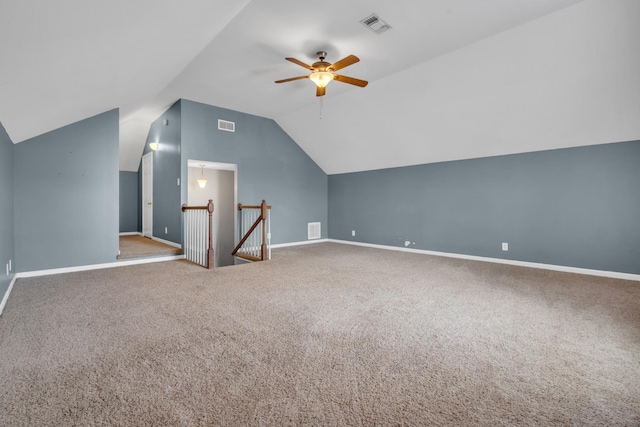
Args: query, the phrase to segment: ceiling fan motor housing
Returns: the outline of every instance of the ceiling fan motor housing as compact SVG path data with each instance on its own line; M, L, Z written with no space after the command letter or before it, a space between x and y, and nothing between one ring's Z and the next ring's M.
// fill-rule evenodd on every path
M315 70L316 71L320 72L329 71L334 71L332 70L334 69L330 68L331 64L327 62L323 61L319 61L312 64L312 66Z

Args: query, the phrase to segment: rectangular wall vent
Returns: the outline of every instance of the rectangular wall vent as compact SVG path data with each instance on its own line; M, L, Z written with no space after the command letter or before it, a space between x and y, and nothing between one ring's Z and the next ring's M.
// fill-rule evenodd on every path
M377 34L381 34L392 28L392 27L375 14L373 14L360 21L361 25L362 24Z
M220 119L218 121L218 130L226 131L231 132L235 132L235 122L228 121Z
M316 239L320 239L321 237L321 223L319 222L314 222L312 223L308 223L308 238L309 240Z

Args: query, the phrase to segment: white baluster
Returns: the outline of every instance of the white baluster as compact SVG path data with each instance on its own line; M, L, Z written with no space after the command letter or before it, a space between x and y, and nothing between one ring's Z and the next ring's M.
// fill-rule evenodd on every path
M200 217L198 235L199 235L200 243L199 247L200 251L200 264L204 266L205 264L205 257L203 248L204 248L204 240L203 230L204 220L203 215L204 211L200 211Z
M190 211L186 210L186 225L185 240L186 252L185 254L188 260L192 261L191 246L191 228L192 224Z
M186 213L185 220L186 224L185 225L186 229L185 234L185 255L188 260L192 260L191 257L191 243L190 239L191 235L191 224L190 211L187 210L185 213Z

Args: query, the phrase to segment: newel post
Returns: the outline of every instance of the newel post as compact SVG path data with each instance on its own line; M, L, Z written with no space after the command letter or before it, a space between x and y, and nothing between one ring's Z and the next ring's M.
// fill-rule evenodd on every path
M214 269L214 251L212 243L212 239L213 217L214 205L212 199L209 199L207 206L208 216L209 221L208 234L208 238L207 261L207 269Z
M262 200L261 207L262 232L261 258L263 261L268 258L267 241L266 220L268 212L267 204L265 200Z

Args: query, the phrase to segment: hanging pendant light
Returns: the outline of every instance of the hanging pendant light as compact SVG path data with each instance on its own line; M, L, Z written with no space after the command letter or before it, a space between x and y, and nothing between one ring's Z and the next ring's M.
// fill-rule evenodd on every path
M198 184L200 188L205 188L207 181L204 177L204 164L201 165L201 178L197 180Z

